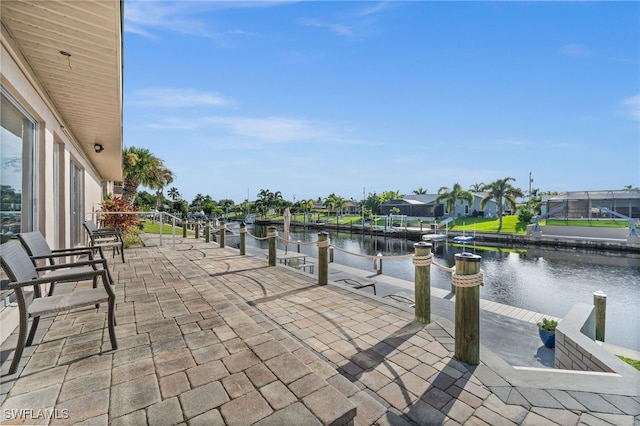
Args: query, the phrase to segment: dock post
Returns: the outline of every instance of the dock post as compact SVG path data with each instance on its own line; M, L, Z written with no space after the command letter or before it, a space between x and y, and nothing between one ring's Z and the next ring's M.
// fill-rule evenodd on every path
M328 250L329 250L329 263L333 263L334 261L334 249L331 245Z
M185 238L187 237L187 233L188 221L184 220L182 222L182 228L183 238Z
M240 237L240 255L246 255L246 225L244 221L240 223L240 231L239 229Z
M199 239L200 222L195 222L194 228L195 232L195 239Z
M226 224L223 222L221 222L219 226L219 244L220 248L224 248L225 246L226 228Z
M430 274L432 258L433 256L431 252L432 245L425 242L419 242L414 244L415 253L413 259L413 263L415 267L415 320L420 323L427 324L431 322L430 287Z
M480 311L479 307L480 297L479 285L483 285L483 275L480 269L481 256L469 253L460 253L455 255L455 271L452 275L453 286L455 287L455 356L459 361L472 365L479 365L480 330Z
M325 231L318 233L318 239L317 243L318 249L318 285L328 285L328 250L330 243L329 238L329 234Z
M205 242L209 243L210 241L210 225L208 221L205 224L204 230L205 236Z
M606 299L607 297L605 293L601 291L597 291L593 293L595 310L595 340L605 342L605 330L606 308Z
M376 269L377 276L378 275L382 275L383 271L382 270L382 257L383 257L382 253L378 252L377 257L374 261L374 269Z
M267 233L268 243L268 262L269 266L276 266L276 242L277 232L276 227L270 226Z
M301 241L299 240L297 240L297 252L300 253L301 253Z

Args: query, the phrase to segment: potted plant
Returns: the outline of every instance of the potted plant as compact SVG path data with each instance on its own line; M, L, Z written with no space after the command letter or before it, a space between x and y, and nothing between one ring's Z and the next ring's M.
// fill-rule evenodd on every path
M549 348L555 348L555 331L558 324L557 320L547 318L543 318L542 320L537 323L538 328L540 337L544 345Z

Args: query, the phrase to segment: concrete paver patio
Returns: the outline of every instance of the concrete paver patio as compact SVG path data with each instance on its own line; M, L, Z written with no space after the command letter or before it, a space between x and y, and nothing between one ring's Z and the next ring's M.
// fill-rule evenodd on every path
M484 362L492 356L483 348L481 366L460 364L453 356L454 342L449 321L436 317L426 326L415 322L409 308L338 285L317 286L316 278L287 267L269 267L263 258L239 255L237 251L193 239L180 241L175 250L168 246L126 249L126 262L110 261L117 286L117 332L119 348L112 352L105 327L106 308L77 310L42 320L35 345L26 349L17 375L6 375L15 344L15 334L2 344L2 424L190 424L268 425L315 424L401 425L406 424L594 424L631 425L640 423L640 396L613 392L601 393L553 383L546 387L513 381Z

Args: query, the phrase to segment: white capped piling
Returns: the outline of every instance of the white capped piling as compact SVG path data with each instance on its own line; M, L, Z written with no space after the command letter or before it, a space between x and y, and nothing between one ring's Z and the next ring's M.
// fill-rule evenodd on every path
M455 271L452 275L452 282L455 289L455 355L458 361L473 365L479 365L480 323L479 307L480 297L479 285L483 285L483 276L480 266L481 256L469 253L460 253L455 255Z
M430 273L432 258L433 256L431 252L432 244L424 242L419 242L414 244L415 253L413 259L413 263L415 267L415 320L421 323L426 324L431 322L430 287Z
M329 234L325 231L318 233L318 239L317 243L318 251L318 285L328 285L328 249L330 245Z
M267 233L268 245L268 262L269 266L275 266L276 264L277 231L275 227L270 226Z
M379 252L376 259L374 259L374 268L376 271L377 275L382 275L383 272L382 267L382 260L383 256L382 253Z
M595 340L605 342L605 333L606 311L606 301L607 297L605 293L601 291L597 291L593 293L595 310Z

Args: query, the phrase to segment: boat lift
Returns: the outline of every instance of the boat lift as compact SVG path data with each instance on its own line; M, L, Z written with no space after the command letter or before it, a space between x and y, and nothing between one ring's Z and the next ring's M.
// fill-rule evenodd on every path
M619 213L615 211L601 206L597 206L598 210L605 213L613 215L620 218L625 219L629 221L629 225L630 231L628 237L633 237L637 238L638 236L637 232L635 219Z
M543 219L547 218L556 213L558 213L566 209L567 205L565 203L553 209L542 215L540 215L536 216L533 220L535 220L535 223L533 231L535 233L540 233L541 231L539 223L541 219Z

